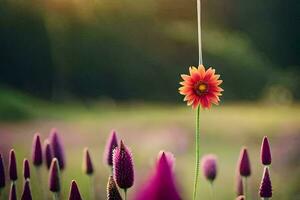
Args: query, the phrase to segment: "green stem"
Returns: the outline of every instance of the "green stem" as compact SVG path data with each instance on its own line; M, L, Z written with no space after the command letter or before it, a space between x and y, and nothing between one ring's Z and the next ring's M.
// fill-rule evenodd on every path
M199 124L200 111L200 107L199 105L197 109L196 120L196 129L195 133L196 139L196 148L195 146L196 152L195 172L194 187L193 196L193 200L195 200L197 196L197 190L199 175L200 156L200 151L199 147L200 139L200 133L199 129L200 125Z
M53 200L59 200L59 196L57 192L53 192Z
M269 200L269 198L260 198L263 200Z
M243 177L243 183L244 195L246 200L248 199L247 192L247 186L248 188L247 183L247 177Z
M210 190L211 196L211 200L214 200L214 189L213 184L214 183L210 182Z
M124 200L127 200L127 189L124 189Z
M93 175L90 175L89 179L90 177L90 184L91 192L90 190L91 194L91 199L94 200L95 199L94 184L94 180Z

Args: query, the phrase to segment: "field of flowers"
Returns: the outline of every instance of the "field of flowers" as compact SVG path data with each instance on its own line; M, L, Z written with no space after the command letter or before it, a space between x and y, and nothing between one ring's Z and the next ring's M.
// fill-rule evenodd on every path
M111 170L104 161L104 154L105 144L112 129L116 130L118 139L122 139L131 150L133 158L135 178L133 187L128 190L128 199L133 199L145 181L152 172L158 153L162 150L173 153L175 157L175 176L179 191L183 199L192 199L194 168L194 119L195 111L182 106L168 105L143 105L139 104L121 105L105 105L99 104L88 108L67 106L63 108L59 107L49 109L46 116L19 122L0 122L0 151L4 160L5 169L7 173L8 158L10 149L14 149L16 154L18 171L18 179L15 183L19 199L23 189L22 163L24 158L28 158L31 169L31 188L34 199L42 199L42 194L52 198L48 185L48 171L44 160L38 176L36 170L33 166L31 154L33 137L36 132L40 133L42 142L49 137L50 130L55 127L64 146L66 162L65 168L61 174L61 199L67 199L69 193L71 180L76 180L83 199L93 199L93 193L96 199L106 199L106 186ZM284 200L299 200L299 167L299 148L300 140L299 136L300 106L296 105L290 107L255 104L232 105L228 104L200 113L200 130L201 138L200 143L201 155L213 153L217 156L218 169L217 176L214 182L214 193L215 199L232 199L236 198L235 185L236 168L240 150L243 146L247 146L249 153L252 171L249 181L249 199L259 199L258 192L263 170L260 160L260 147L263 136L267 135L270 142L273 158L270 170L273 188L273 198ZM90 177L85 174L82 169L83 151L86 146L88 148L94 168L93 183L90 182ZM201 173L199 178L198 193L198 199L210 199L210 186ZM6 186L2 192L3 199L7 199L10 184L7 177Z

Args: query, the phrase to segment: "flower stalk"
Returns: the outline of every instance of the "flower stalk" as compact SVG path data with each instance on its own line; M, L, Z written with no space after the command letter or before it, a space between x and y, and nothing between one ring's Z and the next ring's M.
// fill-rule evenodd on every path
M195 200L197 196L197 190L199 175L200 157L200 150L199 146L200 140L200 129L199 131L200 126L199 122L200 116L200 106L198 106L196 114L196 129L195 133L196 139L196 146L195 148L196 152L196 156L195 161L196 159L195 166L195 171L194 184L193 199Z

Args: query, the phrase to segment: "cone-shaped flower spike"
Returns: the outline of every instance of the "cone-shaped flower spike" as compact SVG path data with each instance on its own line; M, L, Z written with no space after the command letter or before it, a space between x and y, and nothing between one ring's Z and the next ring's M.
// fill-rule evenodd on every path
M118 148L118 143L117 136L116 132L113 130L112 130L108 139L106 145L104 153L104 161L107 165L112 166L113 164L113 151L117 146Z
M38 134L37 132L34 136L32 147L32 157L33 165L37 167L42 165L42 160L43 162L42 156L43 158L42 146L40 136L39 132Z
M163 152L158 155L160 156L159 157L156 166L153 173L150 177L148 181L146 183L137 194L136 200L164 200L168 199L173 200L180 200L181 198L177 189L175 181L173 169L174 161L174 157L172 154Z
M72 180L70 189L69 200L82 200L81 194L80 194L77 184L75 180Z
M236 180L236 192L237 196L241 196L244 195L243 182L242 178L239 173L238 175L237 173Z
M271 164L272 160L270 147L269 142L267 137L265 136L263 139L261 147L261 160L263 165L267 165L266 166Z
M13 148L11 151L10 149L9 160L9 172L10 180L12 181L16 181L18 179L17 170L17 166L15 152Z
M247 177L251 175L251 169L249 157L247 149L245 147L241 150L240 154L239 163L239 171L241 176L243 177Z
M217 175L217 159L215 155L207 155L202 158L202 162L201 162L203 173L206 179L210 181L211 182L213 182Z
M259 191L260 197L265 198L271 198L272 196L272 186L269 172L268 167L265 167L264 172L261 183Z
M10 200L17 200L17 196L15 183L12 183L10 188L9 199Z
M237 197L236 200L245 200L245 196L240 195L240 196Z
M44 149L45 155L45 162L48 169L50 169L51 164L53 157L51 148L49 140L46 139L44 142L44 147L45 151Z
M120 194L117 186L113 178L113 176L110 176L108 180L107 187L107 200L122 200L122 198Z
M32 198L30 186L30 181L28 180L26 180L24 185L23 192L21 198L21 200L32 200Z
M59 165L59 166L62 171L65 167L65 159L64 150L61 139L60 138L56 129L52 129L50 135L50 143L52 147L52 152L54 157L57 158Z
M3 159L1 153L0 154L0 192L5 186L5 175L4 164Z
M84 150L83 157L83 161L82 165L84 173L88 175L92 175L94 172L94 170L90 154L88 148L85 148Z
M57 158L54 158L52 161L50 168L49 177L49 190L55 193L59 193L60 191L60 173L59 164Z
M134 173L132 155L130 151L124 144L122 140L121 139L120 146L120 147L115 148L113 154L113 166L114 178L119 187L125 190L126 190L132 186L134 182Z
M28 179L30 179L30 168L29 161L26 159L24 159L23 162L23 175L25 180Z

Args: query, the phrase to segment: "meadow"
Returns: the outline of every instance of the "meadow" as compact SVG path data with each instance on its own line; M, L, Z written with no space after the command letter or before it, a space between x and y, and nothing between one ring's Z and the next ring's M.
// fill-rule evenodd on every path
M0 151L4 156L5 164L8 164L8 153L11 148L15 149L18 162L19 179L17 183L19 197L22 190L22 163L24 156L30 160L32 139L35 132L39 132L43 140L48 137L50 129L54 127L58 129L65 146L67 164L66 169L62 174L63 178L63 200L67 197L71 180L77 180L83 199L91 199L91 191L89 179L82 171L82 165L83 147L89 147L95 169L95 187L97 199L105 199L107 181L110 170L103 162L103 156L104 146L109 134L112 129L116 130L119 138L124 140L133 152L136 176L134 187L129 190L129 200L132 198L153 167L157 155L160 150L170 151L175 155L176 159L175 169L177 182L184 199L191 199L194 168L194 111L182 105L164 104L147 104L139 103L125 104L103 103L95 103L84 106L77 104L46 106L42 104L32 104L33 112L37 115L26 120L14 121L0 121ZM299 193L299 155L300 105L281 106L277 105L267 105L263 103L239 103L232 104L228 103L200 113L201 154L213 153L218 156L218 174L215 183L215 198L224 200L235 199L234 185L236 165L241 147L246 145L249 150L253 173L250 179L250 187L251 199L258 199L258 189L261 178L263 167L260 163L259 156L260 147L263 136L267 135L270 140L274 160L271 167L271 175L274 193L273 199L288 200L299 200ZM42 186L47 192L47 171L45 166L43 170L44 182L38 184L34 168L31 168L32 175L31 182L34 199L41 199L39 190ZM201 174L199 190L199 199L209 199L209 185ZM8 188L7 186L3 196L7 196Z

